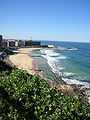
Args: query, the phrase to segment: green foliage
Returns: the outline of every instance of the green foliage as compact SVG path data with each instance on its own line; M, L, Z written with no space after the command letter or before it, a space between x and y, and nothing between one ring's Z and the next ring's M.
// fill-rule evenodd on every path
M51 90L49 86L46 82L45 80L42 80L38 77L37 77L30 75L25 71L17 70L13 70L9 76L6 79L0 80L0 119L3 120L8 120L6 119L15 120L40 120L38 119L43 120L89 120L90 118L90 111L87 106L86 106L79 101L78 100L76 97L71 97L63 95L63 93L59 91L55 88Z
M6 77L9 73L10 75L10 71L11 72L13 68L5 64L6 63L0 60L0 77Z

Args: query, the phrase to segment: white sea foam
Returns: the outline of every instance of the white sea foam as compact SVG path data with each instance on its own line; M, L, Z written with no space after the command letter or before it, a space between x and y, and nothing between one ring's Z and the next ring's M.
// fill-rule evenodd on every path
M63 79L66 83L71 84L81 85L80 89L82 90L83 89L87 88L85 91L89 104L90 104L90 83L86 82L82 82L78 80L74 79L70 79L64 78Z
M60 54L57 53L52 50L41 50L42 55L41 56L47 59L47 62L51 68L54 73L58 73L60 75L61 74L61 70L62 70L66 69L60 66L58 66L58 62L60 62L57 60L62 59L66 59L66 56L63 56L60 52ZM74 84L81 85L83 86L81 87L90 88L90 84L88 82L84 82L74 79L68 79L68 77L70 77L74 75L76 73L68 72L64 72L63 74L64 78L63 79L66 83L70 84ZM53 54L53 56L57 55L59 57L52 57Z
M42 52L40 53L45 54L46 49L43 49L39 51Z
M60 56L55 59L62 60L67 58L67 57L61 54L60 55Z
M90 84L87 82L82 82L78 80L74 79L71 79L63 78L64 81L69 84L73 84L82 85L83 88L90 88Z
M75 75L75 73L69 72L64 72L64 77L69 77Z
M65 69L63 68L59 65L58 67L58 64L59 60L63 59L61 60L66 59L66 56L62 55L61 53L57 53L52 50L41 50L42 55L41 53L41 55L42 57L47 59L47 62L51 68L53 72L58 74L61 75L61 71ZM83 82L79 80L82 79L79 75L78 80L76 79L71 79L71 76L72 78L75 74L76 73L68 72L63 72L63 76L64 76L63 80L67 83L70 84L74 84L81 85L81 89L85 88L90 89L90 85L88 82ZM89 95L87 95L87 97L90 104L90 91L89 89ZM88 94L87 92L86 90L86 94Z
M74 48L72 49L77 51L78 49L73 47Z
M48 55L40 55L48 60L47 61L47 62L54 72L53 64L54 66L55 62L57 62L57 60L55 58L51 57Z
M57 53L52 50L48 50L44 49L45 50L40 50L42 54L43 54L54 57L55 56L59 56L60 54L61 53Z
M56 73L56 71L59 75L59 71L62 69L65 69L61 67L60 68L57 66L59 61L57 60L61 59L65 59L65 58L61 53L57 53L52 50L41 50L42 55L41 56L47 59L47 62L51 68L54 73Z

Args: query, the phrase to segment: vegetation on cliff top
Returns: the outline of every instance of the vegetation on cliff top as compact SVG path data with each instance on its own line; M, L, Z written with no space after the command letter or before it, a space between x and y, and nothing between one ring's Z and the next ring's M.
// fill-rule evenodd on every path
M6 119L15 120L56 120L89 120L90 118L90 111L86 105L85 105L81 102L77 98L73 96L73 97L63 95L63 93L55 88L53 89L51 89L45 80L42 80L38 77L33 76L28 74L26 71L18 70L12 70L12 72L5 75L8 77L0 77L0 119L3 120L8 120ZM5 70L8 71L8 70L9 69Z

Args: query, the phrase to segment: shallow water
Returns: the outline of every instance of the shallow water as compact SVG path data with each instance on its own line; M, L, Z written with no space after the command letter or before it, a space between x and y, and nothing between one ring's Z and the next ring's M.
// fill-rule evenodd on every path
M38 62L39 66L38 66L41 71L42 69L42 73L48 77L52 79L53 79L54 75L53 77L52 71L53 73L57 73L58 77L61 73L62 70L63 72L63 80L68 83L71 84L78 84L83 85L88 88L90 87L90 43L78 43L74 42L76 43L68 42L60 42L46 41L42 41L42 44L46 45L51 44L53 44L55 46L64 46L76 48L78 49L75 51L69 51L51 50L44 49L36 51L33 51L32 54L37 56L41 56L41 59L40 57L36 59Z
M81 86L82 90L83 88L86 89L87 87L86 93L88 97L89 100L90 96L90 43L76 43L66 42L62 42L44 41L41 43L46 45L51 44L53 44L55 46L63 46L76 48L77 50L73 51L63 50L65 51L55 50L40 49L42 50L33 51L32 54L36 56L41 56L39 57L35 57L35 59L38 63L38 67L42 72L43 75L48 78L52 80L54 80L56 79L55 75L58 76L56 77L58 78L57 81L60 81L59 76L63 74L63 79L66 83L71 84L83 85ZM53 72L55 74L54 76ZM88 93L87 91L88 89Z

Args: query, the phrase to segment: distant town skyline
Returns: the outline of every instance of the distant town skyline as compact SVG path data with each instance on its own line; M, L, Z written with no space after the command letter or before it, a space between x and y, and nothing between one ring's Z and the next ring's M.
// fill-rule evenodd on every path
M31 39L31 35L32 37L32 39L39 40L49 40L77 42L90 42L90 0L0 0L0 34L2 34L4 38L17 39Z

